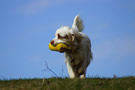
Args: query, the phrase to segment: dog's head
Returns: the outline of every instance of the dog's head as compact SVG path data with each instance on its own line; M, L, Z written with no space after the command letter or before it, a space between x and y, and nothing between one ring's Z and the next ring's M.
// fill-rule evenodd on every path
M78 38L79 36L79 31L80 33L83 29L83 25L82 21L79 16L79 15L75 17L74 20L72 27L64 26L63 26L56 30L55 37L53 40L52 39L50 43L54 46L55 46L60 43L64 43L65 44L71 48L71 50L74 50L77 46L78 41L79 43L80 38Z

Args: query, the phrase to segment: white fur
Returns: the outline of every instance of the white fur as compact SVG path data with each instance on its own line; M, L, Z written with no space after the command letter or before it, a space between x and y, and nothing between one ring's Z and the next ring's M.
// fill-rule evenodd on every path
M82 20L81 20L79 15L77 15L74 19L73 24L71 28L67 26L63 26L58 29L55 34L55 38L53 40L54 43L51 44L56 45L59 43L64 43L68 45L70 48L71 46L71 51L66 51L64 52L65 56L65 61L67 65L67 68L70 78L81 77L81 78L85 78L86 70L89 64L92 59L91 45L90 40L85 34L81 32L83 29L84 28Z

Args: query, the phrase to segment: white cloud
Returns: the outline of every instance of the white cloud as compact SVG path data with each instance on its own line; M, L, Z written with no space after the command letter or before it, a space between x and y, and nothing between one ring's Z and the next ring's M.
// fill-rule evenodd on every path
M32 14L30 13L35 13L41 10L41 9L48 8L51 3L51 1L47 0L33 0L30 2L28 2L21 6L20 9L23 13Z
M103 40L102 42L96 44L96 46L93 46L93 48L94 58L97 59L112 58L112 57L121 59L121 60L125 57L127 57L131 55L131 56L135 55L135 41L133 37L115 37L115 38Z
M128 37L123 37L125 38L120 39L122 38L119 39L118 37L117 41L116 39L114 43L116 43L115 46L117 50L118 48L118 53L116 54L121 54L122 56L126 56L135 54L135 42L134 38ZM117 44L117 48L116 46Z
M70 0L32 0L30 1L28 3L28 1L23 4L18 7L20 8L17 8L19 12L21 12L23 14L32 14L40 12L40 11L51 7L57 5L63 4L74 3L74 2L77 3L80 1L75 2L77 1L75 0L76 1ZM81 1L83 0L79 0Z

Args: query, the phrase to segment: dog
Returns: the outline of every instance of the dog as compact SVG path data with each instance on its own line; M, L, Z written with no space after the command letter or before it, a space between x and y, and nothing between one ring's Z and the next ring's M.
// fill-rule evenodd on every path
M50 43L55 46L60 43L64 43L65 44L71 48L71 50L66 50L63 52L65 56L65 62L67 66L67 68L70 78L77 78L77 77L81 78L85 78L86 76L86 70L91 61L93 57L91 49L91 42L88 36L83 33L82 32L84 28L83 22L81 18L80 19L80 15L76 15L78 16L75 16L72 26L72 27L65 26L61 26L60 28L56 30L55 37Z

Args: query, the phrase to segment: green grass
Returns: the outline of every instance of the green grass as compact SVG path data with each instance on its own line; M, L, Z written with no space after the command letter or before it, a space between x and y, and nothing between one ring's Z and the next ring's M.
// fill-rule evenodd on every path
M0 90L135 90L135 77L123 77L119 78L92 78L82 79L78 79L58 78L41 79L26 79L10 80L0 80Z

